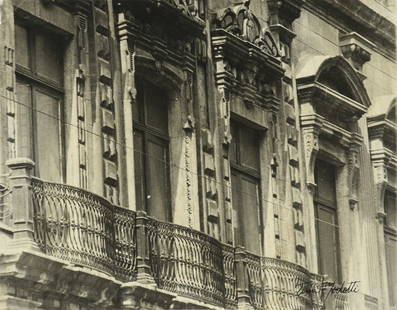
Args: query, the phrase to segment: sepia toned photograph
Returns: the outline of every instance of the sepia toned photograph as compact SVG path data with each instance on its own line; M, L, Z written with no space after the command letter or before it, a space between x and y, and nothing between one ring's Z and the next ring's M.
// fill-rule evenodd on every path
M397 0L0 0L0 310L397 310L397 57L396 44Z

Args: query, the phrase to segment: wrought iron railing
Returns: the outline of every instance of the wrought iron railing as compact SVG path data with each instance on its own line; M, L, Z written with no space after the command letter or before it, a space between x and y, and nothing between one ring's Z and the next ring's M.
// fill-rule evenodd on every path
M311 287L313 278L309 272L301 266L281 260L272 258L262 258L262 265L265 283L265 299L266 309L283 310L287 310L310 309L310 307L313 303L312 296L308 293L308 289L305 289Z
M142 211L137 214L133 211L118 207L102 197L76 187L47 182L32 177L31 184L33 207L34 239L43 252L75 264L91 267L107 273L122 281L131 281L151 278L159 288L229 309L235 309L242 295L254 309L294 310L299 309L321 309L321 296L317 296L309 290L299 290L302 285L312 286L321 281L321 277L310 273L306 269L295 264L277 259L261 257L247 252L243 249L224 244L201 232L179 225L161 222L146 216ZM346 309L344 296L336 296L337 309Z
M0 222L2 222L6 224L9 224L11 220L11 215L9 199L11 195L11 189L3 184L0 184Z
M46 182L32 178L32 195L34 215L34 238L38 245L45 253L73 263L88 266L122 278L133 279L136 271L135 212L114 206L102 197L76 187L61 184Z
M183 226L151 220L149 225L152 226L149 230L150 250L150 259L153 275L159 287L185 296L198 298L203 301L218 304L223 304L225 300L225 278L223 270L222 247L218 241L203 233L188 228Z
M262 309L264 305L264 286L263 275L261 265L261 258L258 256L250 253L246 253L245 256L246 267L248 279L248 291L250 298L252 306L256 309Z
M347 296L346 294L338 293L334 295L335 305L335 310L349 310Z
M235 265L235 248L229 245L223 244L222 247L223 269L224 273L225 299L225 305L227 309L234 308L237 304L237 275Z

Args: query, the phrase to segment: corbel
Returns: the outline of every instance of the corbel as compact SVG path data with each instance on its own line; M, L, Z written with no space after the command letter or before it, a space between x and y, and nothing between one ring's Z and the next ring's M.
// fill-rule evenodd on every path
M355 210L358 205L358 197L357 193L358 189L358 185L359 163L358 158L359 148L361 145L363 138L357 133L353 131L351 138L350 145L348 151L348 178L349 200L349 205L351 210Z
M313 192L316 187L316 184L314 178L314 174L315 162L317 154L319 150L319 143L318 141L319 137L319 133L323 125L324 119L323 117L317 114L312 114L310 115L305 115L301 116L301 125L303 136L305 157L306 163L306 170L307 180L306 180L309 190Z

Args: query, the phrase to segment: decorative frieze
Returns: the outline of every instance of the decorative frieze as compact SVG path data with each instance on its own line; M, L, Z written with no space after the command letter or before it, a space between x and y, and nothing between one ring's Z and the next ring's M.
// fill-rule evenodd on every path
M358 0L345 1L335 0L326 0L322 1L310 0L305 1L316 10L326 14L328 18L335 18L337 21L346 25L351 25L353 20L358 25L354 27L354 31L358 31L367 37L372 39L379 49L379 47L386 51L389 56L395 58L395 43L396 37L395 27L392 21L383 16L365 3L365 2Z

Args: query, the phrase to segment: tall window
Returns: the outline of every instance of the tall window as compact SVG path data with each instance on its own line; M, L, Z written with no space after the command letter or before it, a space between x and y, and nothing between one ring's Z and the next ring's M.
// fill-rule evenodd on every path
M262 233L262 220L260 198L260 172L259 149L259 138L258 133L254 130L236 123L232 123L232 130L231 157L232 193L233 209L235 214L234 227L235 243L244 247L249 251L260 255Z
M318 253L319 273L328 275L330 279L339 282L341 279L339 238L336 196L335 167L323 161L319 160L316 162L315 173L317 188L315 198L316 231L317 235Z
M34 27L27 27L15 24L16 65L16 86L18 121L19 156L33 157L35 164L35 174L43 179L51 181L61 181L63 176L62 149L62 131L61 122L62 118L63 82L63 45L60 39L50 33Z
M137 83L137 101L134 107L134 144L135 166L136 200L137 208L148 212L148 214L160 220L167 221L171 221L171 214L169 194L169 151L167 95L160 89L154 85L146 81L141 81Z
M385 211L386 215L385 228L384 227L385 235L386 261L387 272L389 292L389 302L391 307L397 307L397 270L396 266L397 258L397 200L396 193L387 190L385 193L384 204Z

